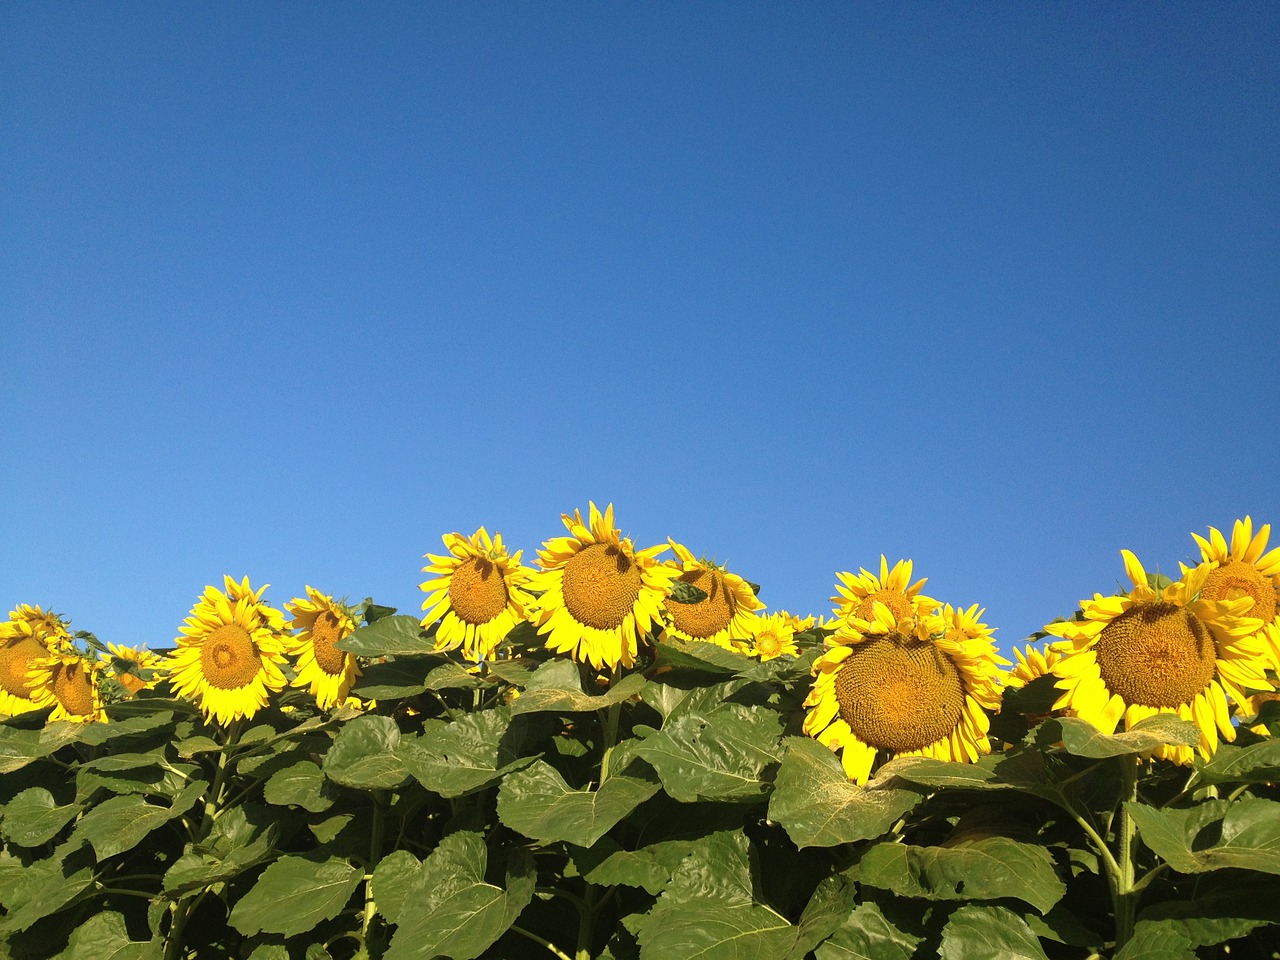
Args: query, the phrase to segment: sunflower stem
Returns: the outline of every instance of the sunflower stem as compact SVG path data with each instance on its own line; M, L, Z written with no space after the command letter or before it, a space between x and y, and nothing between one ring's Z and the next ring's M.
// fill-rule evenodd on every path
M1130 814L1130 804L1137 801L1138 766L1140 761L1137 755L1126 755L1120 758L1122 766L1122 788L1116 832L1117 860L1119 875L1116 887L1115 909L1116 919L1116 950L1121 949L1131 938L1134 930L1138 901L1142 890L1135 882L1135 863L1138 852L1139 841L1135 824Z
M591 942L594 930L595 908L597 897L597 887L589 882L585 888L582 905L579 912L580 919L577 945L574 960L591 960Z
M544 938L518 925L513 924L509 929L514 932L521 935L545 948L560 960L573 960L568 955L563 952L552 943Z
M600 779L601 785L608 778L611 755L616 743L622 704L617 701L606 708L603 720L603 751L601 760Z
M365 903L362 916L361 927L362 943L367 934L376 912L376 905L372 883L373 878L372 873L379 861L383 840L385 818L384 812L387 805L386 790L374 790L373 795L374 809L370 843L369 872L365 881Z

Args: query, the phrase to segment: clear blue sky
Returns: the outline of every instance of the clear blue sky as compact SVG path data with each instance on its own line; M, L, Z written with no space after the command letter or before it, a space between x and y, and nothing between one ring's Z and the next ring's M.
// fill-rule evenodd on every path
M1280 523L1280 6L1270 3L1195 4L495 3L11 3L0 6L0 450L0 606L39 602L110 641L169 645L203 585L246 574L278 605L312 586L419 611L422 557L446 532L488 525L532 557L566 510L614 501L620 526L644 546L673 536L762 585L769 607L826 614L836 572L909 556L940 601L983 604L1005 647L1123 577L1120 547L1167 571L1195 552L1189 534L1243 516Z

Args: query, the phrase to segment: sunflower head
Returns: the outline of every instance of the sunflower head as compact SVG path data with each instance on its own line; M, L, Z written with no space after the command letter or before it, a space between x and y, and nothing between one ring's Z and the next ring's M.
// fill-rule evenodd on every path
M870 620L874 618L873 605L878 602L887 607L897 620L904 622L929 614L940 605L936 601L920 593L927 579L911 582L913 563L909 560L899 560L890 570L886 557L882 554L879 576L861 567L858 574L843 572L837 574L836 594L830 600L837 605L832 609L837 623L854 619Z
M1063 655L1052 667L1062 694L1053 707L1087 720L1104 733L1113 734L1122 718L1126 729L1156 713L1172 713L1196 723L1202 733L1198 751L1207 759L1215 752L1220 737L1231 741L1235 735L1228 698L1243 708L1247 703L1245 688L1267 689L1265 648L1257 635L1261 622L1242 615L1254 605L1251 598L1218 599L1204 596L1204 586L1211 571L1208 563L1184 570L1181 580L1163 585L1148 575L1135 554L1121 551L1132 588L1127 594L1083 600L1077 618L1048 624L1045 631L1067 642L1055 646ZM1193 760L1191 747L1168 746L1157 749L1156 755L1187 765Z
M782 610L771 615L754 617L750 624L749 631L750 641L749 654L763 661L771 660L784 655L795 657L799 652L795 638L798 619Z
M1261 634L1270 651L1273 668L1280 669L1280 546L1267 552L1270 524L1262 525L1255 534L1251 517L1247 516L1242 520L1235 520L1230 544L1217 528L1211 527L1207 538L1192 534L1201 550L1202 562L1209 567L1201 593L1210 600L1229 600L1246 597L1254 600L1247 616L1262 621Z
M126 696L131 697L143 690L153 688L165 677L165 658L149 650L144 646L129 646L108 642L108 652L100 654L100 659L108 677L116 681Z
M1043 649L1028 644L1022 651L1015 647L1013 651L1016 661L1004 679L1005 688L1021 688L1041 676L1052 675L1054 666L1063 656L1058 644L1048 644Z
M246 578L235 599L214 587L207 587L176 637L177 649L167 657L170 684L176 693L193 700L207 717L225 725L241 717L250 717L267 704L269 691L279 692L286 683L280 668L284 662L282 637L283 613L262 602L262 590L251 591Z
M998 698L998 669L988 629L978 621L974 610L899 618L888 605L873 599L870 618L848 617L827 641L827 650L813 665L815 681L804 705L811 708L804 721L804 732L840 752L846 774L856 782L865 783L878 756L920 755L969 763L990 750L985 705Z
M49 655L51 651L42 641L18 630L10 622L0 626L0 717L11 716L37 709L37 705L33 699L33 688L28 677L29 670L36 661Z
M32 689L32 698L37 709L53 707L48 721L105 722L107 718L104 711L98 675L103 665L75 654L59 653L33 660L28 672L28 679Z
M435 576L419 585L428 594L422 605L425 614L421 622L425 628L439 620L435 641L436 650L462 649L465 658L474 662L492 658L499 645L516 625L526 619L532 599L526 587L531 571L520 563L522 551L509 554L498 532L492 538L482 526L470 538L458 533L446 534L443 539L448 555L426 555L430 562L422 571Z
M69 628L69 622L61 616L51 611L46 612L38 605L20 604L10 612L8 622L0 626L0 636L26 636L39 642L50 649L63 650L70 650L72 646L72 638Z
M307 585L307 598L296 598L285 604L285 609L292 617L288 626L297 633L285 638L286 652L297 658L296 673L291 686L307 687L321 709L328 709L343 704L356 679L362 673L355 656L336 647L336 643L352 633L356 626L352 610L345 604Z
M542 570L532 578L531 588L542 593L533 620L550 649L590 663L597 669L633 666L641 640L660 618L662 605L679 571L655 560L667 548L665 544L640 550L614 526L612 503L602 514L592 502L586 523L579 512L561 517L569 535L545 541L537 559Z
M676 581L687 583L706 595L694 603L680 603L669 599L662 610L666 632L681 639L706 641L732 649L737 648L734 642L748 639L755 612L765 608L751 586L741 577L705 559L697 559L688 548L669 538L668 542L678 559L666 563L677 571Z

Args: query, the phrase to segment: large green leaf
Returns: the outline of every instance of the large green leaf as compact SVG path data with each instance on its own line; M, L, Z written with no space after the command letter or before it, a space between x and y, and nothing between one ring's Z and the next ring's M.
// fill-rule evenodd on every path
M206 842L197 849L189 844L186 852L173 863L165 873L163 887L167 894L188 892L230 879L274 855L281 811L247 804L228 808L218 817Z
M0 832L10 841L20 846L29 847L39 846L54 838L66 824L76 817L82 807L77 803L58 805L52 793L43 787L31 787L19 793L0 809Z
M543 842L563 841L588 848L641 803L658 791L658 785L649 780L619 774L611 776L595 790L577 790L569 787L558 772L548 763L538 760L527 769L507 775L498 791L497 810L499 819L507 826L533 839Z
M1039 940L1022 918L1008 908L992 905L968 905L957 910L951 916L943 930L939 954L940 960L1048 960Z
M421 863L416 856L405 850L396 850L381 859L373 872L372 889L378 912L390 922L396 924L400 922L401 909L420 873Z
M94 881L93 869L88 866L80 866L76 857L68 855L71 844L66 844L51 856L15 870L0 869L0 898L9 912L0 921L0 933L24 932L34 923L61 910L88 892Z
M1213 757L1199 772L1199 780L1214 784L1235 783L1265 783L1277 781L1280 777L1280 739L1268 739L1244 748L1222 743Z
M472 712L453 721L427 720L420 736L402 738L397 749L397 755L407 770L428 789L447 798L462 796L493 784L510 772L527 766L535 758L515 756L505 743L512 722L508 708Z
M299 758L271 775L264 786L264 796L268 803L278 806L297 806L310 812L318 813L329 809L334 801L329 788L319 766L309 759Z
M546 662L528 678L526 688L512 705L513 715L541 712L585 712L600 709L627 700L640 693L646 683L644 676L638 673L629 674L611 686L605 693L598 695L587 694L582 689L580 672L576 663L568 660L559 659Z
M418 656L403 655L386 661L372 664L364 668L362 676L357 680L352 692L365 699L384 700L395 700L413 697L426 691L425 677L440 663L439 657L422 655Z
M1095 726L1080 718L1052 718L1041 724L1037 731L1036 742L1046 748L1060 740L1067 753L1088 758L1102 758L1146 752L1162 745L1179 745L1194 746L1199 743L1200 735L1197 725L1171 714L1157 714L1142 721L1126 732L1109 735L1101 733Z
M1266 874L1280 874L1280 803L1260 798L1245 798L1235 801L1208 801L1192 808L1158 810L1140 803L1127 803L1126 807L1137 826L1143 842L1177 870L1184 873L1196 873L1232 867L1255 870Z
M426 637L417 618L405 615L383 617L366 626L361 627L334 645L340 649L359 656L369 657L399 656L432 653L434 648L434 641Z
M322 769L325 776L344 786L365 789L387 789L397 787L406 780L408 772L396 753L400 738L399 728L392 718L375 715L365 715L348 722L339 732L325 757Z
M78 822L71 838L72 843L87 842L92 846L99 862L114 855L130 850L155 829L186 812L202 797L208 786L204 781L195 781L168 807L153 804L138 795L114 796L92 807Z
M925 757L911 756L896 758L879 769L873 782L890 780L895 777L924 786L936 788L997 789L1008 789L1009 785L1000 781L994 767L1002 758L993 755L981 757L975 764L943 761Z
M828 939L815 949L816 960L909 960L916 955L916 947L922 938L900 929L884 916L879 906L870 900L858 905Z
M157 941L134 942L129 938L123 916L116 912L104 912L92 916L72 930L67 947L59 956L59 960L160 960L164 947Z
M309 930L321 922L332 918L340 912L363 877L363 870L341 859L319 856L284 856L269 865L253 887L235 905L228 920L236 930L247 935L263 932L292 936Z
M1138 923L1132 936L1126 944L1115 952L1113 960L1196 960L1196 953L1191 942L1173 924L1147 921Z
M693 802L701 799L751 801L762 798L769 790L766 773L779 761L781 722L776 712L764 709L752 709L730 702L704 714L683 713L636 747L634 752L656 769L668 796L683 802Z
M1256 928L1272 924L1280 924L1280 878L1268 876L1248 877L1247 890L1243 888L1240 874L1230 872L1200 877L1194 887L1194 898L1187 900L1163 900L1144 908L1139 915L1139 921L1161 921L1175 929L1197 947L1214 945L1246 935Z
M418 870L418 875L401 900L414 904L411 911L400 910L400 923L383 960L427 960L441 956L459 960L475 960L506 932L532 898L536 881L531 859L523 848L513 848L508 866L505 889L485 882L488 855L482 835L472 832L457 832L445 837Z
M1056 875L1050 853L1045 847L1016 841L1006 837L982 835L972 839L959 838L946 846L915 846L891 842L878 843L862 855L855 874L860 882L905 896L944 900L987 900L1016 897L1045 913L1065 894L1065 885Z
M633 851L623 850L608 840L600 840L588 850L582 849L574 851L574 861L582 875L591 883L604 887L621 885L639 887L656 896L665 888L680 865L693 849L691 841L685 840L660 841Z
M920 790L901 787L894 781L877 780L871 787L859 786L849 781L836 755L821 743L806 737L792 737L785 741L786 751L776 777L769 805L769 818L780 823L798 847L828 846L880 837L897 820L911 810L923 798Z

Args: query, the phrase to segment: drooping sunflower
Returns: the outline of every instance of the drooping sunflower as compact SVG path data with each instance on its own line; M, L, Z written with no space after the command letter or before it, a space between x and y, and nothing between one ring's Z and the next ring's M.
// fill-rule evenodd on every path
M282 636L283 613L266 605L261 599L265 586L256 592L250 591L233 600L216 588L209 585L180 630L176 650L167 657L173 691L196 702L205 715L225 725L240 717L250 717L267 704L269 691L279 692L286 683L280 667L284 661Z
M1242 520L1235 520L1230 546L1218 529L1210 526L1208 539L1192 533L1201 550L1202 559L1211 568L1200 593L1204 598L1212 600L1227 600L1247 596L1255 601L1246 615L1262 621L1261 632L1270 651L1273 669L1280 670L1280 546L1266 552L1270 531L1269 523L1261 526L1255 536L1251 517L1247 516Z
M848 617L826 642L828 649L813 665L815 681L804 705L811 708L804 721L804 732L840 753L846 776L858 783L865 783L878 756L920 755L948 761L971 762L989 751L987 707L999 702L998 668L990 629L979 622L974 608L900 617L878 598L871 601L872 617Z
M28 672L28 679L32 689L32 697L37 709L53 707L49 722L63 720L83 723L107 721L104 709L97 675L104 665L74 654L59 653L33 660Z
M911 560L899 560L890 571L886 557L882 554L879 577L862 567L858 574L843 572L837 574L836 595L830 598L837 606L833 609L835 623L826 625L833 628L854 618L870 621L874 618L873 606L876 601L884 604L898 620L904 621L930 614L939 607L938 602L920 593L928 578L911 583L913 565Z
M12 716L37 709L28 675L29 669L36 660L48 656L50 651L44 643L14 628L12 622L0 623L0 717Z
M771 615L754 617L749 626L750 646L747 653L763 661L772 660L782 655L797 656L799 652L795 639L797 622L804 622L784 611L780 611Z
M660 618L662 605L679 571L654 559L668 547L660 544L640 551L614 527L612 503L602 515L593 502L589 506L589 522L584 523L579 510L561 517L570 535L545 541L537 559L542 569L531 578L531 589L542 592L533 621L540 634L545 634L547 648L590 663L597 669L633 666L640 641Z
M297 658L296 675L291 685L295 687L307 687L321 709L329 709L343 703L355 682L362 673L355 656L334 646L357 628L351 610L344 604L308 585L305 589L308 598L295 598L283 606L292 617L288 628L298 632L285 638L286 653Z
M685 640L710 642L733 650L749 639L755 612L764 608L751 586L740 576L704 559L697 559L688 548L669 538L669 543L677 558L666 563L677 571L676 580L687 583L705 593L705 597L693 603L681 603L669 599L663 607L663 619L667 633Z
M470 538L458 533L445 534L442 539L449 552L447 556L427 554L430 563L422 571L438 576L419 585L428 594L422 605L424 627L440 620L435 639L436 650L462 649L465 658L474 661L490 659L498 646L515 626L527 618L532 598L525 588L533 571L521 565L522 550L509 555L499 532L491 538L485 527L480 527Z
M1156 590L1141 563L1128 549L1121 553L1132 588L1127 594L1082 601L1080 618L1048 624L1044 630L1071 643L1059 646L1064 656L1053 668L1062 694L1053 707L1086 720L1105 734L1113 734L1123 718L1125 729L1156 713L1171 713L1195 723L1200 729L1199 753L1207 759L1215 752L1220 739L1235 740L1228 697L1244 710L1249 706L1245 689L1268 689L1266 648L1259 634L1261 621L1243 615L1253 604L1252 598L1210 599L1203 592L1212 567L1206 562L1184 571L1182 579ZM1192 747L1162 745L1155 754L1185 765L1193 762Z
M51 649L69 649L72 642L68 621L52 611L46 612L39 605L19 604L8 616L13 631L35 639Z
M109 652L100 654L100 660L109 677L113 678L130 697L145 689L152 689L164 678L166 662L164 657L149 650L144 646L131 646L107 642Z

